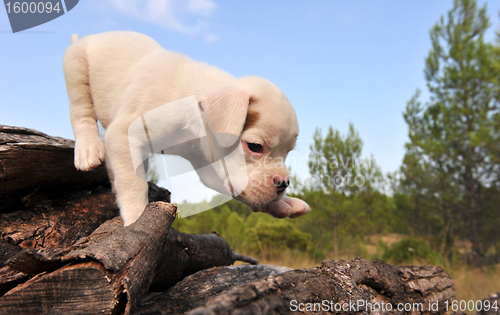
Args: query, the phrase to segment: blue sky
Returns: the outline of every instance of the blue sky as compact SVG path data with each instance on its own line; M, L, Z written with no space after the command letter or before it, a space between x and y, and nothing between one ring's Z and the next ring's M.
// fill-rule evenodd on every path
M306 162L314 131L319 126L325 133L330 124L345 134L349 122L353 123L364 142L363 156L373 155L384 172L393 171L399 168L404 154L404 144L407 140L407 128L402 116L406 103L418 87L424 91L422 101L427 96L423 74L424 60L430 48L429 30L452 6L452 1L420 1L414 0L372 1L266 1L167 0L80 0L79 4L70 12L50 22L13 35L5 10L0 9L0 123L37 129L50 135L74 139L69 118L68 102L62 70L62 58L71 34L77 33L81 36L112 30L133 30L150 36L167 49L183 53L194 59L212 64L236 76L255 75L269 79L283 90L295 107L301 130L296 150L289 156L292 167L302 178L308 175ZM494 39L494 30L499 29L500 1L489 1L488 10L492 26L487 37L488 41Z

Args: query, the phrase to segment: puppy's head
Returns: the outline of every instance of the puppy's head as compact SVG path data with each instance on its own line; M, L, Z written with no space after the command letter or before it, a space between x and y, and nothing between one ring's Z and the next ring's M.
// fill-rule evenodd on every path
M233 85L225 87L207 94L201 98L200 105L212 130L216 133L223 134L231 134L239 136L245 157L248 185L236 198L250 206L253 211L259 211L268 212L276 216L298 216L293 211L288 214L277 214L269 208L270 204L279 202L285 196L285 191L289 184L289 173L284 163L288 153L294 148L299 131L297 119L295 112L289 101L280 89L267 80L256 77L244 77L236 81ZM307 209L298 215L306 213Z

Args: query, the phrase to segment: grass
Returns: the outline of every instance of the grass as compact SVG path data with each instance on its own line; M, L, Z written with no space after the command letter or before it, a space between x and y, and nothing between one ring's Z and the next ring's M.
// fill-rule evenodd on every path
M294 269L311 268L320 264L322 262L316 262L306 253L291 250L287 250L282 252L278 255L274 253L264 253L260 259L260 263L284 266Z
M290 250L282 251L278 254L274 252L270 252L262 253L258 255L252 254L245 254L258 259L260 264L267 264L279 266L283 266L288 267L294 269L311 268L321 264L321 262L317 262L310 258L308 254L303 252ZM235 265L245 264L240 262L236 262Z
M469 300L481 300L489 297L491 293L496 293L500 291L500 265L495 268L483 269L470 267L465 265L446 270L450 273L450 274L454 282L456 290L456 299L468 301Z

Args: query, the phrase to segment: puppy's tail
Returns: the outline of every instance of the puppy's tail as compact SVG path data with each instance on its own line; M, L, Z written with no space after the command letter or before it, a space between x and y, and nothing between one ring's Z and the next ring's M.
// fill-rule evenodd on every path
M78 34L74 33L76 34L72 34L70 38L70 40L71 44L77 41L79 38Z

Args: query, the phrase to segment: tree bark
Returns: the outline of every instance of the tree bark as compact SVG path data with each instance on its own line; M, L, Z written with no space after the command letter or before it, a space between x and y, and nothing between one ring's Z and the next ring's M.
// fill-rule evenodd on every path
M174 286L167 290L162 292L158 292L150 295L149 299L144 300L135 310L134 315L159 314L184 314L198 307L204 306L211 299L232 289L239 286L248 284L261 279L265 279L269 276L276 276L283 272L291 270L290 268L268 265L238 265L240 266L220 267L216 267L200 271L185 278Z
M97 183L105 184L109 182L105 166L101 165L91 172L84 172L76 170L73 163L74 141L62 138L49 136L36 130L19 127L0 125L0 200L0 212L32 202L29 194L38 191L50 192L51 190L64 188L70 185L79 184L84 186Z
M328 313L347 314L439 314L445 313L444 302L454 298L453 283L449 275L440 267L428 266L392 266L379 261L370 261L360 258L349 261L338 260L323 262L321 266L308 269L284 271L274 268L254 266L221 267L201 271L186 278L168 290L143 303L137 309L135 314L188 314L192 315L219 314L324 314ZM397 311L398 305L414 308L410 311ZM335 311L332 307L345 308ZM440 308L433 310L434 304ZM377 309L383 306L386 311Z
M6 265L10 270L34 277L8 291L0 299L0 313L45 313L48 309L55 313L80 314L84 309L86 314L98 313L111 314L123 311L128 315L150 289L163 290L173 285L188 275L206 268L232 265L237 259L256 264L256 260L233 252L228 243L222 238L214 234L208 235L191 235L178 232L170 227L178 210L174 205L162 202L155 202L148 205L140 218L130 226L124 227L120 217L105 222L88 237L83 238L67 249L49 250L33 250L25 249L7 261Z
M73 165L73 141L56 137L51 137L34 130L16 127L0 126L0 244L0 313L52 313L77 314L129 312L149 289L163 290L175 284L185 276L205 268L222 265L230 265L237 259L257 264L254 259L234 253L225 240L215 235L191 235L178 232L170 228L177 207L166 203L150 203L139 221L125 228L120 218L111 219L119 213L110 189L107 173L104 164L90 172L78 172ZM170 201L170 192L149 182L149 201Z

